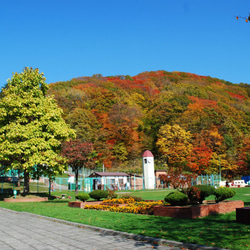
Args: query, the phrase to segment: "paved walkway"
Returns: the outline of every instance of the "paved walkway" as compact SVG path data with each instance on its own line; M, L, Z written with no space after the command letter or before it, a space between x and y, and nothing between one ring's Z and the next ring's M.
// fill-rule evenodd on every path
M196 249L206 249L199 246L185 245L181 243L168 241L162 241L159 239L154 239L147 237L136 236L136 235L109 230L65 221L32 214L14 211L0 208L0 249L3 250L15 249L20 250L31 250L35 249L42 250L58 249L67 250L75 249L98 250L119 250L134 249L138 250L155 249L161 250ZM168 243L168 245L157 245L163 243ZM158 244L154 244L157 240Z

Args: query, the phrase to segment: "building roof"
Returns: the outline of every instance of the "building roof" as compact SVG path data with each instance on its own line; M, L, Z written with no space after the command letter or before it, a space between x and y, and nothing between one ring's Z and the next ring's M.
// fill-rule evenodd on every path
M147 150L143 153L143 157L154 157L152 153L150 152L152 151Z
M94 172L90 175L88 176L91 177L98 177L111 176L115 176L124 177L129 176L128 174L121 172Z

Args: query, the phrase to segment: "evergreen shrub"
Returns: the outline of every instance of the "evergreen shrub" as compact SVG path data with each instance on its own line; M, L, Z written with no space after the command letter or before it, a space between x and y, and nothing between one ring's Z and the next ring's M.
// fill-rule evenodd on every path
M172 192L167 195L166 196L164 199L166 202L170 203L170 205L177 206L181 206L186 205L188 200L188 196L185 194L181 192L177 191L176 192Z
M107 198L109 194L108 191L102 190L95 190L89 193L89 195L90 197L98 201L99 201L104 198Z
M226 187L219 187L217 190L216 188L214 192L215 198L215 200L217 203L226 199L233 197L236 193L233 189Z
M82 194L78 194L75 196L77 200L80 200L84 202L88 200L90 197L88 193L80 193Z

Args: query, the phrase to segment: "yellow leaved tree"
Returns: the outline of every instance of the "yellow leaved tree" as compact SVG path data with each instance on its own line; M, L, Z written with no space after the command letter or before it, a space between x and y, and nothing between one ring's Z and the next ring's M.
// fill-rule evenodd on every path
M156 143L159 149L159 151L162 155L164 157L167 159L167 163L169 167L179 167L186 162L186 158L189 154L192 148L192 143L191 145L192 137L192 136L190 132L182 128L178 125L173 125L173 126L166 124L161 127L158 134L158 138L157 143Z
M48 86L45 82L45 78L41 72L37 69L25 68L23 72L13 74L12 78L8 80L6 87L2 89L0 104L0 165L6 169L16 169L22 171L24 178L24 194L29 193L29 182L30 174L37 175L48 175L50 178L64 170L64 166L58 162L62 162L62 158L59 154L61 149L61 143L71 137L74 137L74 131L68 127L62 117L62 110L58 108L57 104L53 97L46 95Z

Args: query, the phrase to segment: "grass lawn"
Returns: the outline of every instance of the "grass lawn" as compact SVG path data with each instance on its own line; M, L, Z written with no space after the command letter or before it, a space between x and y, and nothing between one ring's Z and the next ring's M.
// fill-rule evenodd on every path
M48 188L45 183L39 182L38 184L35 180L35 182L30 182L30 191L33 192L48 192ZM13 188L21 192L22 192L23 188L23 182L21 182L21 184L18 188L17 183L5 182L4 183L0 183L0 191L1 193L1 189L10 189L11 192L13 192Z
M234 212L222 215L216 215L195 219L180 219L165 217L141 215L109 212L105 211L86 210L68 207L67 201L60 200L38 203L10 203L0 202L0 206L10 209L29 212L55 218L91 225L120 231L178 241L231 249L238 250L250 250L250 225L236 223L236 213ZM142 197L145 199L163 199L168 190L148 190L146 191L133 191L131 194ZM236 200L240 199L244 201L246 206L250 206L250 188L236 188L237 195L232 199ZM73 192L68 191L66 194L73 196Z
M173 191L172 189L159 189L155 190L133 190L125 191L121 191L115 192L119 195L117 196L122 196L123 194L128 193L134 196L136 196L140 197L145 200L163 200L166 195L170 192L174 192Z

